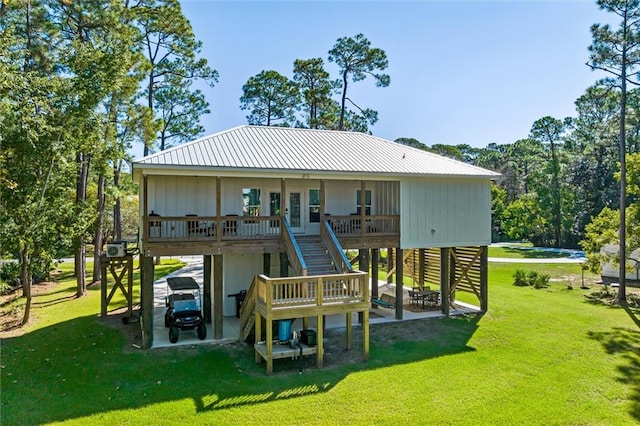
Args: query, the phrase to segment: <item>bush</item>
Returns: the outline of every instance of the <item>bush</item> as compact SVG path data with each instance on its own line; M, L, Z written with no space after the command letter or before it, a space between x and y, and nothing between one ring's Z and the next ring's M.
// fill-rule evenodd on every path
M20 273L21 275L20 267L19 263L11 261L0 263L0 291L5 292L13 289L21 285L21 280Z
M528 271L517 269L514 274L514 285L519 286L531 286L535 288L535 289L539 289L548 287L550 278L549 274L542 274L536 271Z
M519 286L528 286L529 284L527 277L527 272L523 270L519 269L517 269L514 274L514 285Z

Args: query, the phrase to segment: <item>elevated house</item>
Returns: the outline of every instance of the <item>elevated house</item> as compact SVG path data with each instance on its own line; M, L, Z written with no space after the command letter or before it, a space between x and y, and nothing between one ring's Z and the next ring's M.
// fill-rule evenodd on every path
M486 247L491 241L490 181L497 173L362 133L274 127L240 126L134 161L133 174L140 187L140 238L142 273L142 312L143 344L148 348L152 343L153 256L194 255L204 256L205 318L213 324L214 338L221 338L225 317L236 315L235 301L230 295L247 290L240 320L243 339L251 329L259 336L266 332L265 348L256 348L256 358L263 356L269 365L273 357L271 322L283 318L317 318L318 337L318 364L322 364L322 319L327 314L360 312L365 334L365 357L368 350L368 314L372 296L376 297L377 286L369 287L369 273L354 271L344 253L346 249L359 249L362 270L372 266L372 279L377 282L379 249L393 249L396 280L402 282L403 252L415 250L421 283L430 279L440 288L443 312L447 313L454 291L472 291L479 297L481 309L486 309ZM402 319L402 303L395 306L395 318ZM395 287L399 301L402 297L402 285Z

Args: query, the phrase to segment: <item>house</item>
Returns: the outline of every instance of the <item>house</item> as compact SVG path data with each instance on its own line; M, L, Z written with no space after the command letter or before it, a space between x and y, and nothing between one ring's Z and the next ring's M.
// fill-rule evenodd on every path
M140 188L140 199L143 345L151 345L153 256L182 255L203 255L205 268L205 319L212 321L215 336L222 336L223 317L236 315L234 299L226 297L245 289L249 303L243 306L242 328L255 323L256 336L261 335L261 321L254 321L253 316L277 321L279 308L284 316L317 317L319 333L324 313L360 312L366 321L370 304L368 275L352 271L344 249L359 249L362 268L372 262L372 278L377 282L378 253L381 248L396 248L396 275L402 280L403 251L415 249L425 265L431 262L438 271L445 312L454 285L477 294L486 310L486 247L491 241L490 181L497 173L363 133L259 126L240 126L133 161L133 175ZM469 255L456 254L456 248L472 248ZM396 318L402 319L402 306L396 306ZM266 326L267 342L272 339L270 326Z

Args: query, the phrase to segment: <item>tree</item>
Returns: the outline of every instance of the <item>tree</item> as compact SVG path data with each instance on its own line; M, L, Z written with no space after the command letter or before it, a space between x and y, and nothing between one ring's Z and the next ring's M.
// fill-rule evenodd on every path
M204 127L199 123L199 119L202 115L210 113L203 94L200 90L190 90L192 80L172 76L155 91L155 107L160 119L160 151L164 150L171 145L172 140L181 143L194 139L204 132Z
M284 126L291 126L295 121L294 113L299 103L300 97L298 86L287 78L276 71L268 70L251 77L243 87L243 94L240 99L242 110L250 109L250 113L247 117L249 124L256 125L265 125L269 126L277 124Z
M551 175L551 183L550 200L554 233L554 247L560 247L562 240L561 232L562 228L562 205L560 183L560 166L559 151L565 126L563 122L552 117L546 116L533 123L531 131L531 138L544 144L548 144L550 153L549 171Z
M340 117L338 125L338 130L345 130L346 103L347 100L359 110L363 113L361 117L368 121L373 118L377 119L377 113L372 110L362 109L347 97L349 77L351 77L351 81L356 82L364 80L368 76L374 78L377 87L387 87L390 83L390 79L389 75L375 72L385 70L388 65L388 60L386 54L382 49L376 48L371 48L371 42L362 34L358 34L354 37L347 37L339 38L334 46L329 52L329 61L334 62L338 65L342 78L342 91L340 109Z
M396 139L395 138L394 142L399 143L403 145L409 146L420 149L425 150L427 149L427 146L421 142L414 138L401 137Z
M179 110L183 109L195 95L200 108L194 108L181 118L197 116L208 112L208 105L199 93L189 91L190 81L201 80L212 86L217 82L218 72L208 67L206 59L197 59L202 43L196 39L190 24L182 12L179 1L175 0L141 0L130 8L141 34L141 41L146 57L146 85L142 95L146 98L148 107L154 117L159 109L165 111L170 109ZM155 93L164 90L161 101L162 106L158 105ZM167 88L178 81L181 88L177 91ZM148 155L150 151L149 143L144 146L144 156ZM164 116L164 127L171 127ZM180 121L174 116L170 118Z
M593 70L602 70L611 76L603 79L600 83L609 87L620 88L619 147L620 171L621 175L620 184L620 207L619 242L620 270L618 302L626 305L626 284L625 280L626 250L626 168L625 157L627 152L626 131L627 83L637 84L636 80L640 69L640 5L639 0L597 0L600 9L616 15L621 19L618 27L615 31L607 24L594 24L591 29L593 44L589 47L590 55L587 65Z
M329 74L324 68L324 62L320 57L306 60L296 59L294 62L294 70L293 81L296 82L301 91L304 102L304 110L306 114L306 126L313 129L318 128L326 128L331 125L331 120L327 121L327 113L332 111L332 105L335 101L330 98L332 92L336 84L329 79Z

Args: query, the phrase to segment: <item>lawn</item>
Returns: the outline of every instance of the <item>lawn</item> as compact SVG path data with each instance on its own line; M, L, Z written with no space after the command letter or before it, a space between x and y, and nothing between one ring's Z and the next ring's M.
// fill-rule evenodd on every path
M637 424L640 420L640 312L636 309L623 309L589 301L583 296L597 289L579 289L580 265L559 265L489 264L489 311L484 315L371 326L371 356L368 362L317 370L309 362L302 375L277 363L275 376L266 377L263 365L254 365L249 348L240 345L179 347L144 352L131 347L120 331L99 321L99 291L93 290L84 299L64 299L73 289L73 282L64 279L48 296L38 296L37 319L24 335L3 339L1 369L1 421L2 425L56 423L77 424L317 424ZM515 268L539 270L552 275L551 287L540 290L512 286L512 276ZM379 339L390 332L394 339Z

